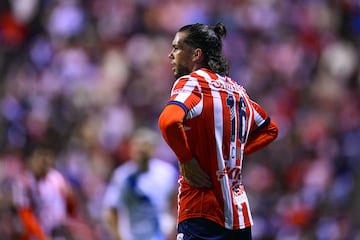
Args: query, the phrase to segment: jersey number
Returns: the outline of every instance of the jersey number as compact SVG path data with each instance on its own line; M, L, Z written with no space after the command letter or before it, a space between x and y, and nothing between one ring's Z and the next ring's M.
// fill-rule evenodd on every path
M229 108L231 127L231 136L230 134L231 144L232 148L235 146L235 149L231 150L231 159L236 158L236 151L233 151L236 149L236 140L235 142L236 136L236 129L238 129L237 133L238 135L238 139L240 139L241 143L244 143L246 138L246 105L244 100L241 96L238 104L235 103L235 99L234 95L230 94L229 94L226 100L227 105ZM236 122L238 122L238 128L236 128ZM237 107L238 109L235 108Z

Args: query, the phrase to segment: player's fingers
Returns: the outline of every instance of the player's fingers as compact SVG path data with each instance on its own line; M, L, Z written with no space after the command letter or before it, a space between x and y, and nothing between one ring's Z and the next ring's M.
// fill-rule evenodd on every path
M210 177L203 171L202 171L199 179L204 187L206 187L210 188L212 185L212 183Z
M191 185L198 188L211 188L212 184L210 179L206 173L197 173L197 174L189 176L186 176L185 178L189 183Z

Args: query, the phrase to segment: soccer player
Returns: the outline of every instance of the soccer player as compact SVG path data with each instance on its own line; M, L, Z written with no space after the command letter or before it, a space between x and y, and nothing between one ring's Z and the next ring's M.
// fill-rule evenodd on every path
M181 175L179 180L177 240L208 239L242 239L251 239L251 228L253 224L249 204L242 181L242 166L245 155L263 148L275 139L278 133L278 128L261 106L249 98L244 88L228 76L228 64L222 54L222 39L226 34L226 28L221 22L213 26L198 23L181 27L174 37L169 57L173 66L172 70L176 79L171 91L171 96L161 114L158 123L164 139L177 156Z
M13 198L14 204L18 212L24 228L24 235L22 239L38 239L40 240L54 238L65 238L70 236L73 226L69 226L69 221L75 217L76 209L76 202L71 185L62 174L54 167L55 153L50 149L46 147L37 147L32 152L28 160L28 168L25 173L18 181L14 188Z
M167 234L173 230L172 225L175 221L171 215L170 206L171 200L176 192L176 183L178 175L176 168L169 163L157 158L153 156L158 137L155 131L149 128L139 128L135 132L130 141L130 151L131 159L118 167L113 172L105 193L103 210L105 223L115 240L136 240L140 239L163 240L167 239Z

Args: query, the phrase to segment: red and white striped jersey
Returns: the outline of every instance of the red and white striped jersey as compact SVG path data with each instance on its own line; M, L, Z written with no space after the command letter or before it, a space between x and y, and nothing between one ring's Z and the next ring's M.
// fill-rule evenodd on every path
M228 77L216 74L207 69L203 68L177 79L173 86L168 104L175 104L181 106L186 114L183 124L189 147L193 156L198 160L200 165L210 177L213 185L212 189L202 189L191 187L184 178L180 177L178 216L178 222L191 218L205 218L216 222L229 229L240 229L251 226L253 222L247 197L241 179L241 170L243 161L244 151L249 140L249 135L258 129L269 124L270 119L265 111L256 103L250 99L244 88ZM177 146L171 146L174 150Z

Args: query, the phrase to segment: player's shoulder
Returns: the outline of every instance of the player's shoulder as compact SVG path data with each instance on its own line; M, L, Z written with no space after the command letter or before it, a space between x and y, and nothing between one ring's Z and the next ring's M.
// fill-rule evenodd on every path
M60 186L65 186L67 184L65 176L58 170L54 168L51 168L48 172L47 177L46 175L45 181L51 182L53 184Z
M175 185L177 184L178 176L179 174L177 169L174 164L172 164L168 161L157 158L153 158L151 161L150 170L152 178L154 182L157 182L158 186L162 186L165 189L171 188Z
M184 75L176 79L175 84L174 82L174 86L183 86L191 84L192 82L196 82L196 78L190 76L192 75L188 74L186 75Z
M190 78L199 79L209 79L218 78L217 74L208 69L204 68L200 68L192 72L189 76Z
M175 172L176 170L175 166L169 162L165 160L158 158L152 158L150 163L153 168L156 169L160 169L165 170L169 172Z
M157 157L153 157L150 162L151 164L155 166L156 165L158 166L171 167L171 168L174 167L171 163L165 160L161 159Z
M131 160L128 160L120 165L114 169L112 175L113 179L120 179L124 178L129 175L136 171L137 168L135 163Z
M186 74L176 79L178 80L175 81L196 81L200 79L198 78L208 78L211 74L215 74L209 70L204 68L200 68L188 74Z

